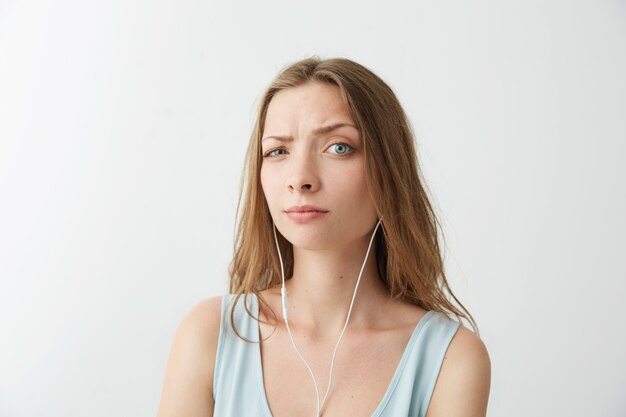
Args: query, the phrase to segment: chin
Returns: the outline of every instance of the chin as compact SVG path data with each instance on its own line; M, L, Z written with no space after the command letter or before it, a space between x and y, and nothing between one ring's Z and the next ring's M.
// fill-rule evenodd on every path
M303 250L326 250L333 246L336 241L335 237L324 232L318 229L310 228L308 229L300 227L296 228L289 227L283 235L293 246Z

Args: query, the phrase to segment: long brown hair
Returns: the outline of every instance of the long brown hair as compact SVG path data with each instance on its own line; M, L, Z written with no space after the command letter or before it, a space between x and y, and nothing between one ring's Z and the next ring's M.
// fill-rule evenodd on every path
M385 82L366 67L346 58L321 59L315 56L290 64L281 70L262 95L246 154L237 209L237 225L234 243L234 255L229 267L229 292L235 295L235 304L242 295L256 294L260 309L269 313L275 325L276 316L259 293L281 283L281 270L273 236L271 215L261 186L260 175L262 156L260 147L268 106L274 95L281 90L296 87L311 81L328 83L338 87L362 138L368 186L378 216L381 220L382 233L377 231L375 242L379 275L393 298L407 301L426 310L432 310L469 321L476 334L478 328L472 316L456 297L448 285L438 239L443 233L423 185L414 143L414 135L408 119L395 94ZM291 277L293 270L293 247L279 232L278 240L285 268L285 277ZM235 327L233 304L229 314L236 335L243 339ZM252 315L244 301L247 314Z

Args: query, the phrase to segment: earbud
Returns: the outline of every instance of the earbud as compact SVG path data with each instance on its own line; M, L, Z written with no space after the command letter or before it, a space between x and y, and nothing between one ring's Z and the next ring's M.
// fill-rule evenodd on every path
M282 280L281 294L283 317L293 346L296 351L305 364L313 380L316 392L317 406L317 417L319 417L328 395L332 381L332 373L334 365L335 357L339 344L345 332L351 313L356 294L363 270L368 257L375 234L382 220L383 219L379 219L373 232L371 237L365 258L361 267L357 281L344 327L336 345L333 355L330 369L329 382L328 387L321 406L319 400L319 390L313 373L309 365L297 348L291 334L288 322L287 293L285 286L284 267L276 233L276 227L274 223L273 227L274 237L280 261Z

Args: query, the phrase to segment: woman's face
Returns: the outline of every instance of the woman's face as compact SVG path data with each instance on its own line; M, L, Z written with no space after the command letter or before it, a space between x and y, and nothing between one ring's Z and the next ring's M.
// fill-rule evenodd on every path
M328 249L351 243L365 237L369 238L377 219L372 200L367 188L363 145L348 108L343 101L338 87L327 83L309 82L304 85L279 91L272 99L268 107L261 145L263 158L261 169L261 184L274 222L279 232L296 247L311 250ZM324 212L294 213L292 208L306 205L313 206Z

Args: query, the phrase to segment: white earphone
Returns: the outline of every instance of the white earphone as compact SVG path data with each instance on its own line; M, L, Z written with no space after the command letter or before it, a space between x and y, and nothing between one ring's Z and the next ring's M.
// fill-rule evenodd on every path
M293 346L296 351L306 366L313 380L315 386L317 403L317 417L319 417L328 395L332 381L332 372L336 353L340 342L345 332L350 316L358 287L365 264L367 260L374 237L382 219L379 219L370 239L365 259L362 264L354 291L347 318L344 326L334 351L330 369L329 382L328 387L321 406L320 407L319 390L314 375L309 365L297 348L291 334L288 322L287 293L285 286L284 268L281 254L277 238L275 225L273 225L273 229L275 241L280 261L281 266L282 282L281 293L283 317Z

